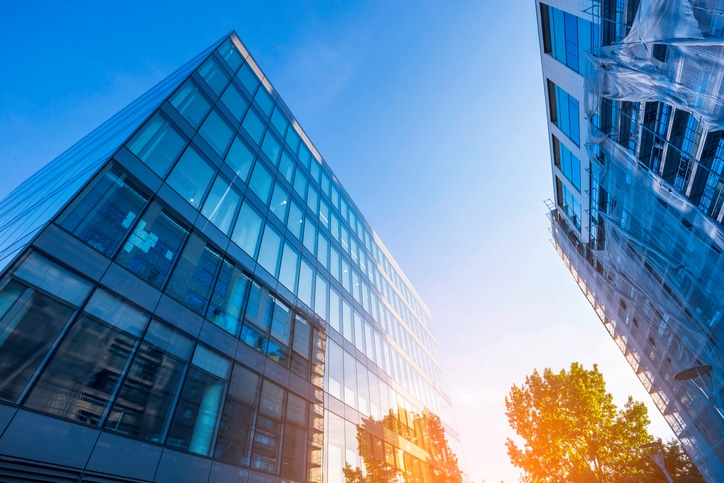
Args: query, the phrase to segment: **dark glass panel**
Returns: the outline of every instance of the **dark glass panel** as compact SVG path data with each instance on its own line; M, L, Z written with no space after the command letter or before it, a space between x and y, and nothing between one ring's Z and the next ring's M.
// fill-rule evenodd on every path
M259 391L259 376L237 364L234 368L230 382L229 389L220 425L214 456L222 461L236 465L249 466L249 446L252 424Z
M248 288L251 282L250 278L228 261L224 260L213 293L207 314L207 318L220 327L234 335L238 335L241 324L242 315L248 292Z
M173 273L166 290L167 294L198 314L203 315L221 259L220 255L209 248L201 238L196 235L192 234Z
M110 170L102 174L68 209L60 218L60 225L90 246L107 256L112 256L146 203L147 199L139 190L129 183L125 175Z

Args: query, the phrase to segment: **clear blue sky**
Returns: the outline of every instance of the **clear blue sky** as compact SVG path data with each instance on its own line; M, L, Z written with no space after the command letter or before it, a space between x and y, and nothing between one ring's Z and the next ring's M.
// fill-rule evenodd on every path
M618 404L623 404L627 395L650 402L634 375L568 274L550 243L544 201L553 196L533 0L379 1L142 1L4 2L0 10L0 57L4 60L0 83L0 196L215 40L235 29L431 310L464 445L468 471L474 482L516 481L517 470L509 464L503 442L512 435L504 415L504 398L513 383L521 383L534 368L560 370L576 360L589 367L597 361ZM651 432L667 438L672 435L656 412Z

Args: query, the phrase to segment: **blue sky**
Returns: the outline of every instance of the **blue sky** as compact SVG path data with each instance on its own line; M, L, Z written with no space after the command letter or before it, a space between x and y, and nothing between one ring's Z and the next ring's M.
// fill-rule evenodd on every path
M504 398L513 383L521 383L534 368L560 370L576 360L588 367L597 362L618 404L623 404L627 395L649 402L645 392L572 280L550 243L544 200L553 197L534 6L533 0L487 1L338 1L243 1L7 2L0 9L0 53L4 66L0 82L0 196L215 40L234 28L430 308L462 436L468 470L474 482L516 481L517 471L509 464L503 442L512 435L504 416ZM652 414L652 433L667 438L671 434L659 414Z

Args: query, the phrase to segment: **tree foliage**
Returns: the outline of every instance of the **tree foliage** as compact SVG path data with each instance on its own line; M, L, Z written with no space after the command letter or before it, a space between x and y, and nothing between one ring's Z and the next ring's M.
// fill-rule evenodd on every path
M346 466L343 470L346 483L397 483L401 481L408 483L428 482L435 483L462 483L462 474L459 468L457 457L449 446L445 434L444 426L438 416L427 411L421 414L409 414L401 408L398 413L391 411L380 420L365 418L361 424L357 426L357 448L365 468ZM425 450L429 456L425 461L419 460L415 462L411 460L400 461L395 454L397 450L373 435L383 433L386 429ZM401 419L409 421L409 425L400 423Z
M507 420L523 442L521 446L509 438L506 443L511 462L525 472L522 481L531 483L554 482L609 482L620 481L622 476L638 474L637 466L640 456L639 446L652 441L647 429L649 422L646 406L642 403L634 401L630 396L622 409L618 409L606 389L604 379L595 364L592 370L587 370L577 363L573 363L569 371L563 370L558 373L546 368L541 375L536 369L521 386L514 385L505 400Z

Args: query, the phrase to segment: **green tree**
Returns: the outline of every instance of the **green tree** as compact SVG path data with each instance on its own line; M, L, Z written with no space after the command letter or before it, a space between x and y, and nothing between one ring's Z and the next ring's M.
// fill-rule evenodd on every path
M597 482L604 483L620 481L622 476L633 476L642 473L637 466L640 455L639 446L650 442L652 438L646 429L649 422L646 406L642 403L634 401L630 396L622 409L618 409L606 389L604 379L595 364L592 370L587 370L577 363L572 363L569 371L561 370L558 374L546 368L541 375L536 369L521 386L514 385L505 400L509 424L523 442L522 447L509 438L506 443L511 463L525 471L521 481L529 483L558 482Z

